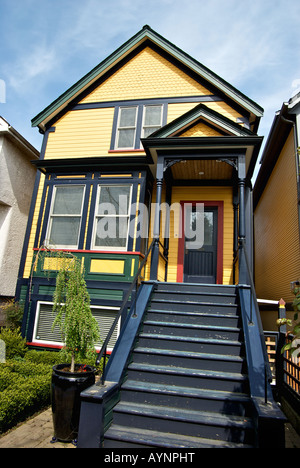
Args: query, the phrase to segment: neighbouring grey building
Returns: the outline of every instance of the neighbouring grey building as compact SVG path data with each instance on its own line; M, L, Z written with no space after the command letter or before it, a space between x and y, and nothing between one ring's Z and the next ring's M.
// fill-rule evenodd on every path
M30 162L39 158L39 152L0 115L0 303L5 299L14 298L20 260L30 207L36 173L36 167Z

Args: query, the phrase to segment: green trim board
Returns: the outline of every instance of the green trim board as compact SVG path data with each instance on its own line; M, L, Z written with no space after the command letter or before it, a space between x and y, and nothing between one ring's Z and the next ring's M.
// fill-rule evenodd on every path
M81 261L85 271L85 279L95 281L114 281L118 282L120 281L131 282L138 270L139 265L139 261L142 255L138 252L114 253L110 253L87 251L73 251L71 252ZM38 260L36 269L33 274L34 278L38 277L49 278L55 278L60 264L61 257L59 254L56 258L53 254L47 255L46 253Z
M147 24L141 30L127 41L98 65L56 99L32 120L32 126L39 126L42 131L45 131L48 122L53 119L56 114L59 113L78 97L97 80L137 48L147 41L151 42L173 57L209 83L217 88L227 96L232 99L257 117L262 117L263 113L263 109L257 104L213 72L149 27Z

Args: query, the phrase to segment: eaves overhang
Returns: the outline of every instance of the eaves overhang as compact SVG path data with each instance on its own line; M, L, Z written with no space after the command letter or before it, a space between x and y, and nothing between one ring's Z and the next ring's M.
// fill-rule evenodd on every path
M18 147L27 158L33 158L38 159L40 155L39 151L34 147L13 127L0 115L0 135L10 140L14 145Z
M294 114L289 114L289 108L288 103L283 103L282 107L275 115L260 161L260 168L255 183L253 191L253 205L255 209L264 190L280 155L283 147L292 128L295 118Z
M152 158L145 155L143 156L119 157L101 157L103 156L95 157L81 158L59 159L51 159L32 161L33 164L42 172L46 174L49 173L80 173L88 171L118 171L134 169L136 168L140 170L149 166L149 164L153 164Z
M257 104L220 77L176 46L163 37L146 25L136 34L82 78L67 90L35 117L32 120L32 126L38 126L41 132L45 131L48 123L54 119L55 115L59 114L73 102L74 104L80 98L78 97L134 50L146 41L150 41L176 59L202 78L215 87L244 108L250 113L254 114L258 120L263 116L263 109Z

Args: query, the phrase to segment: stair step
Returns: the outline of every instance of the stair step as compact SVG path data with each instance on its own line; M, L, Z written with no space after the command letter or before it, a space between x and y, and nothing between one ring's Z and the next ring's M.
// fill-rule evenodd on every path
M220 294L232 294L232 295L236 294L236 286L232 285L197 284L193 283L179 283L163 282L159 282L156 287L155 291L171 291L178 290L184 292L197 292L204 293L204 292Z
M154 292L153 297L154 301L156 299L172 300L174 299L181 302L191 301L198 302L208 302L213 303L217 302L224 304L236 304L237 297L235 293L222 293L199 291L184 291L180 289L171 289L166 291L162 290Z
M201 388L187 387L144 382L132 380L128 380L123 383L121 391L122 393L121 399L128 402L137 403L154 404L158 406L164 406L177 407L181 409L189 409L199 411L208 411L231 414L244 415L249 413L251 406L251 398L245 393L238 393L216 390L209 390Z
M184 351L143 347L139 347L134 348L133 357L134 362L163 365L179 365L182 367L202 369L219 370L223 369L229 372L242 372L245 360L240 356L216 354Z
M109 448L148 447L181 448L253 448L249 445L240 444L224 441L212 440L205 438L201 438L168 433L163 433L146 429L142 431L138 429L116 425L113 425L105 434L104 448Z
M241 318L237 315L221 313L222 312L210 313L200 312L178 311L161 310L150 307L146 313L146 320L158 320L179 323L196 323L204 325L217 325L221 323L225 323L229 325L227 326L237 327L237 326Z
M247 376L243 374L199 369L185 368L181 367L156 365L132 362L128 367L128 378L147 382L164 383L168 385L189 386L187 387L194 386L197 388L203 388L228 391L242 392L247 388L248 380Z
M160 407L156 405L152 405L123 402L122 401L116 405L114 412L114 420L117 425L124 425L141 429L145 428L162 432L169 432L171 427L173 433L198 437L207 437L219 440L228 440L234 442L243 442L248 432L253 430L253 424L250 418L243 416L228 415L204 411L197 411L168 407Z
M238 304L229 304L218 302L213 303L211 302L200 302L191 300L185 301L177 300L171 297L168 299L160 299L154 296L151 302L151 308L160 308L161 310L176 311L199 312L214 313L218 312L223 313L226 311L226 313L236 314L238 309Z
M186 351L192 351L210 353L221 354L240 355L241 351L241 342L236 340L224 340L209 338L190 337L166 335L153 333L142 333L139 334L138 345L142 347L151 347L159 349L168 349Z
M146 333L157 333L180 336L203 337L238 340L241 332L241 329L237 327L217 326L197 324L191 324L170 322L158 321L147 319L144 321L143 332Z

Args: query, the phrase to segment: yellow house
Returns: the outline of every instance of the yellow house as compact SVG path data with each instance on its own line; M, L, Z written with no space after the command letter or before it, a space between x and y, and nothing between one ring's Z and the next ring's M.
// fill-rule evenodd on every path
M248 307L253 259L252 206L251 201L252 193L251 180L262 140L257 134L262 108L221 78L146 25L141 30L34 118L32 122L44 135L41 157L35 164L39 171L35 187L29 233L25 241L17 294L25 304L23 331L29 344L35 347L61 347L58 332L51 332L51 304L57 266L50 257L33 264L37 252L51 250L67 250L80 257L85 268L86 281L90 294L92 311L99 322L103 340L121 307L121 318L107 347L122 353L117 366L127 354L114 345L121 329L128 325L128 307L136 296L133 288L140 273L144 281L136 300L137 315L146 309L147 287L157 288L158 284L196 286L191 295L195 298L201 285L217 287L208 293L209 297L224 297L236 305L236 296L229 300L230 292L236 293L236 286L241 286L242 307ZM260 356L253 367L260 366L263 352L259 343Z
M294 300L291 283L300 280L300 210L299 159L299 93L282 106L275 117L261 159L261 166L253 193L254 219L255 253L255 276L257 296L263 300L276 302L283 298L286 303L290 304ZM276 315L267 312L263 314L267 329L275 328Z

